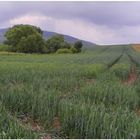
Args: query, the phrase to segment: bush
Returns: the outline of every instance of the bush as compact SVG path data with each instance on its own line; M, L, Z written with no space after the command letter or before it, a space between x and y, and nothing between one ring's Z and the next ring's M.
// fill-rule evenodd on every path
M74 48L78 49L77 50L77 52L81 52L82 46L83 46L82 41L78 40L80 41L76 41L74 44Z
M77 53L78 51L76 48L72 47L69 49L73 52L71 53Z
M64 44L64 36L59 34L58 34L56 35L55 35L50 38L46 41L46 47L48 51L48 53L53 53L57 51L57 50L61 48L61 46L66 46L66 44Z
M71 45L67 42L65 41L61 43L61 48L66 49L66 48L69 49L71 48Z
M11 46L2 44L0 44L0 51L6 51L7 52L11 51Z
M72 49L66 49L68 48L64 49L58 49L56 53L60 54L69 53L74 53L70 50Z

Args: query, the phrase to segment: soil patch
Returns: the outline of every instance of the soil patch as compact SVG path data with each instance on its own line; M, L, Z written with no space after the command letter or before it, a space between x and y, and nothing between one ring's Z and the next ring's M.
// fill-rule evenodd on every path
M128 79L125 81L123 82L126 84L130 85L134 84L135 80L136 82L137 76L136 67L137 66L133 65L132 64L131 69Z

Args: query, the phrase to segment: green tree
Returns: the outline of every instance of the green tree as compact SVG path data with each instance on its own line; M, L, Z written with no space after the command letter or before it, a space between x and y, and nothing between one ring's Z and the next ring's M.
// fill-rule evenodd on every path
M71 47L71 46L68 42L64 41L66 42L62 42L61 45L61 49L70 49Z
M63 42L64 44L64 36L59 34L57 35L55 35L50 38L46 41L46 45L49 52L53 52L52 53L57 51L57 50L61 48L62 44Z
M34 35L30 35L27 37L22 37L18 45L17 50L18 52L22 52L26 53L30 52L31 53L44 53L45 47L45 43L41 35L40 34L36 34Z
M74 44L74 48L78 49L77 50L77 52L81 52L82 45L83 47L82 41L76 41Z
M43 53L45 45L45 42L42 36L43 33L41 29L35 26L27 25L16 25L14 26L7 31L5 35L6 39L5 43L12 46L12 51L18 52L31 53Z

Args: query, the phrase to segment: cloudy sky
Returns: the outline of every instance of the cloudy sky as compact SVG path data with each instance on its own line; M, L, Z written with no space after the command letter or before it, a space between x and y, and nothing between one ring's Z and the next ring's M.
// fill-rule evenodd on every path
M16 24L29 24L36 25L40 27L45 30L52 31L69 35L82 39L100 44L109 44L132 43L140 43L140 2L110 2L100 2L102 1L97 2L93 1L89 2L49 2L46 1L42 2L26 2L28 1L22 2L4 2L0 1L0 28L10 27Z

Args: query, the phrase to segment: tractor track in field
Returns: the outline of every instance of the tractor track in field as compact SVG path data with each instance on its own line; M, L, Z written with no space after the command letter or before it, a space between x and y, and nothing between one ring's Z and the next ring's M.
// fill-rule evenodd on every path
M139 64L131 55L126 52L127 55L129 59L132 64L131 65L130 72L127 80L124 81L124 83L130 85L134 84L137 79L138 75L136 68L137 70L137 66L139 66Z
M131 65L130 72L128 77L129 78L122 83L130 85L134 84L137 79L137 77L136 66L135 65Z
M110 63L107 64L107 69L105 69L105 71L108 70L107 71L115 65L123 56L125 53L128 57L128 59L129 59L131 64L130 71L128 78L124 81L121 81L125 84L131 85L134 84L137 79L138 75L136 68L137 70L137 66L139 66L140 64L129 54L128 53L125 47L122 51L123 52L119 55L121 56L119 56L114 60ZM96 81L96 79L89 79L85 82L90 85L91 84L95 83ZM108 47L107 49L109 49Z
M108 47L106 47L102 49L97 53L99 55L95 56L95 57L93 61L93 62L97 59L98 59L99 56L104 53L109 49L112 47L110 46Z
M132 63L132 65L133 63L136 67L140 65L130 54L126 53L128 57Z
M114 65L122 58L123 54L123 53L112 62L108 64L107 65L107 69L109 69Z
M124 85L125 84L131 85L134 84L137 79L137 75L138 76L136 69L138 65L139 67L139 63L129 54L125 48L124 48L121 55L112 62L111 63L107 65L107 69L109 69L113 66L123 57L124 53L126 53L126 55L127 55L129 59L131 64L130 71L129 75L127 80L123 81Z
M100 54L111 48L111 46L108 46L104 48L99 51L99 55Z
M104 70L105 73L107 71L114 66L123 56L126 51L126 49L124 48L119 56L111 62L107 64ZM93 84L96 82L96 79L88 78L86 81L87 86L88 85ZM109 49L111 47L107 47L107 49L106 47L102 53ZM93 60L96 60L97 56L96 58ZM100 52L100 54L101 54L101 53Z
M119 56L114 60L110 63L107 64L107 69L109 69L117 63L123 56L125 52L125 49L123 49L122 53L119 55L121 56Z
M137 66L139 66L139 63L129 54L128 53L126 49L124 47L124 50L123 50L121 55L112 62L107 65L107 69L109 69L113 66L123 57L124 53L126 53L126 55L127 55L129 59L131 64L130 71L129 75L127 80L123 81L124 85L125 84L131 85L134 84L137 79L138 74L136 70Z

